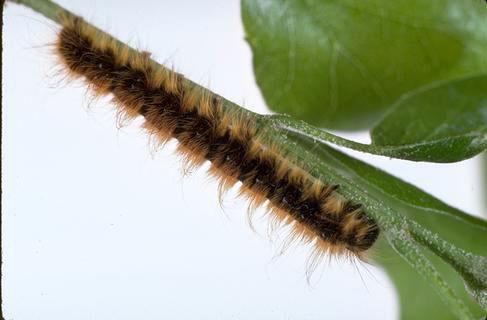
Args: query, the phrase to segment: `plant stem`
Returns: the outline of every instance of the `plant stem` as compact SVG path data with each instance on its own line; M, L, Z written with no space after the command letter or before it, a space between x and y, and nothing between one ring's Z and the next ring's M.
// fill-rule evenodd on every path
M277 114L268 117L279 123L288 130L292 130L308 136L320 142L324 143L328 142L354 150L366 153L413 161L429 161L441 163L448 163L458 161L461 159L453 158L444 158L440 159L436 158L431 159L426 157L423 153L416 154L412 149L419 148L430 148L433 141L416 142L416 143L401 145L389 145L365 144L350 140L344 138L333 134L320 128L315 127L303 121L299 121L286 115Z
M382 229L385 231L387 240L398 254L422 276L425 280L429 281L432 287L438 292L445 303L459 319L475 319L465 304L455 293L429 260L421 253L421 249L415 241L416 237L411 235L413 232L419 239L427 239L426 230L418 225L413 231L408 225L413 222L408 218L395 212L388 207L384 207L380 200L376 199L373 195L363 191L350 183L346 178L342 178L338 173L334 173L340 171L324 162L320 162L319 159L306 158L308 162L317 164L316 171L329 173L328 178L339 182L343 190L344 195L365 204L370 209L369 213L378 221ZM449 261L446 257L457 257L463 268L470 268L469 263L463 258L464 252L450 244L449 246L456 249L446 255L442 255L439 245L447 242L437 237L436 241L424 242L427 247L435 247L431 251L435 252L445 261ZM297 155L306 155L306 150L299 144L293 147ZM277 141L281 140L282 143L286 144L289 137L285 139L275 137ZM287 147L283 144L283 148Z
M22 4L28 7L50 19L56 22L60 23L59 14L62 13L69 15L74 16L74 14L65 9L49 0L6 0L15 3Z
M415 269L426 280L434 283L434 289L440 293L439 295L458 318L464 320L475 319L466 305L458 298L454 292L434 266L425 256L413 240L404 233L404 237L394 237L389 241L395 251Z

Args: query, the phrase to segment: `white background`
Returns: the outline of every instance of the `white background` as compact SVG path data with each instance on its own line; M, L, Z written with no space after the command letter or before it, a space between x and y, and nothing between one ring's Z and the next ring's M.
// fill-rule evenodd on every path
M246 222L245 202L230 196L226 199L224 213L218 204L216 186L201 169L188 177L182 176L178 158L172 154L174 143L161 151L151 153L145 136L135 123L117 131L112 110L106 101L91 103L80 83L65 84L55 72L55 64L46 45L54 40L56 25L39 15L17 5L9 4L4 12L3 73L3 142L2 149L3 171L2 236L3 254L3 308L6 319L349 319L394 319L398 317L397 296L383 271L371 266L358 272L353 266L345 262L326 264L308 286L305 276L305 265L309 252L299 246L276 258L279 243L268 240L265 220L256 220L258 232L253 234ZM238 0L122 1L68 0L58 2L109 32L139 48L150 51L157 60L167 62L192 80L209 86L218 93L255 111L268 112L253 77L250 51L244 39ZM444 165L406 162L352 152L356 156L362 158L419 186L449 203L469 212L481 213L480 161L478 157L461 163ZM366 133L346 135L364 142L368 140Z

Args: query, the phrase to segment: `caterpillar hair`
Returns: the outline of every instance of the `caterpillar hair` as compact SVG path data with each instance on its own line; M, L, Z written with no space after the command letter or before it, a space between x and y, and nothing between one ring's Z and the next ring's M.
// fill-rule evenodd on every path
M220 97L194 87L179 74L156 65L145 52L135 52L114 39L88 24L78 17L67 16L62 18L62 26L55 45L56 54L71 78L82 78L95 95L111 95L119 113L129 119L141 116L145 119L144 128L161 143L175 138L178 143L177 151L190 166L198 166L209 160L210 164L209 174L219 178L220 190L227 190L241 181L240 194L249 199L251 206L265 205L273 222L289 226L291 231L290 239L312 244L314 253L319 257L326 255L365 258L365 252L373 245L379 234L379 229L375 221L366 215L362 206L346 199L340 194L338 185L329 184L310 175L299 163L283 153L260 134L252 117L230 111L225 108Z

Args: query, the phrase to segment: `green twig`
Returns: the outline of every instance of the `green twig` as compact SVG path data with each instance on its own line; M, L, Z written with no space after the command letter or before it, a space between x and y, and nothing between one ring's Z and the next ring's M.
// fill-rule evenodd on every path
M487 258L482 256L475 255L465 251L442 239L412 220L408 219L407 229L411 236L422 245L426 247L438 256L444 261L449 264L462 276L470 290L475 295L486 296L487 284ZM323 130L311 126L303 122L298 128L294 121L285 116L274 116L268 117L269 125L293 132L295 134L302 134L309 139L316 140L315 134L322 137L327 136L332 140L333 135ZM472 223L486 225L485 221L456 212L451 213L457 218ZM390 215L384 214L382 215L374 216L374 218L391 228L397 226L397 222L394 223L387 219ZM476 299L482 307L487 308L487 305L483 304L484 299L479 299L477 296ZM360 202L367 203L372 195L369 194ZM328 171L332 171L332 168L327 168ZM375 215L372 211L370 214Z
M387 240L399 255L419 273L425 280L429 281L432 286L438 292L445 303L459 319L474 319L467 306L455 293L431 263L421 252L420 247L415 243L416 238L422 239L421 243L425 245L440 256L445 261L450 261L447 257L456 257L463 267L470 269L466 254L463 250L457 249L453 245L448 244L452 251L444 255L440 249L446 242L437 236L431 241L426 241L429 234L426 230L383 204L380 200L375 198L374 195L354 186L347 177L343 177L332 163L324 162L317 157L313 159L306 149L297 144L288 152L294 152L297 157L301 156L303 161L313 163L314 167L309 169L320 175L326 172L328 176L326 178L340 183L344 195L362 203L369 209L368 213L376 219L386 234ZM276 140L281 143L283 148L287 147L290 137L282 138L275 136ZM338 158L334 160L332 155L327 153L327 160L339 162ZM322 154L328 151L322 149ZM411 228L412 224L416 228Z

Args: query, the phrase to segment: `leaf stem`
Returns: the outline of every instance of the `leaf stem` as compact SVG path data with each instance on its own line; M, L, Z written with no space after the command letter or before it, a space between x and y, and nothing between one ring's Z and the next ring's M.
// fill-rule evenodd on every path
M411 238L404 232L402 237L396 237L396 232L393 237L389 239L389 242L396 252L405 260L426 280L435 283L434 289L438 291L439 295L459 319L466 320L475 319L468 308L457 296L441 275L421 251L421 250Z
M487 303L486 299L487 291L487 257L479 256L463 250L444 240L423 227L414 221L408 220L410 235L418 242L429 249L444 261L452 266L463 278L471 294L484 309L487 309Z
M278 114L267 117L288 130L298 132L322 143L331 143L361 152L383 156L413 161L426 161L440 163L449 163L463 160L476 154L467 154L464 158L459 158L455 156L445 155L440 158L425 154L425 150L430 150L434 144L445 143L441 140L436 140L420 142L412 144L397 145L387 145L365 144L354 141L335 135L320 128L315 127L305 122L294 119L287 115ZM462 137L452 137L460 139ZM421 149L418 153L418 148Z
M315 171L321 174L325 172L329 175L328 179L339 182L344 195L365 204L369 209L369 214L374 217L385 232L387 240L398 254L422 276L425 280L429 281L432 287L438 292L445 303L459 319L474 319L474 318L466 305L456 294L433 265L421 252L420 247L416 244L414 234L419 238L423 239L427 238L422 227L418 225L412 231L409 226L411 222L409 218L399 214L390 208L385 206L382 202L373 195L353 186L347 177L344 177L339 174L340 171L326 162L322 162L317 159L312 159L315 155L310 153L298 143L288 152L294 152L296 156L306 158L306 162L316 164L316 168L310 168L311 171ZM424 241L427 248L433 247L435 253L442 254L438 244L445 241L438 238L435 241L429 242ZM286 148L289 139L294 139L290 136L284 138L276 136L273 138L279 142L283 143L283 148ZM449 253L453 260L457 257L460 257L464 252L456 248L455 252ZM333 159L332 154L326 154L330 157L326 160L334 160L338 163L339 159ZM459 259L467 265L468 261ZM445 256L440 256L443 260L447 260ZM323 144L325 149L330 147ZM321 152L326 152L326 150L321 150ZM450 243L450 248L454 248ZM467 268L463 264L462 267Z
M323 173L327 173L326 180L337 182L341 185L341 192L347 197L364 204L369 209L368 213L379 222L381 229L385 231L389 241L398 252L401 247L392 243L399 241L395 238L404 238L403 233L407 234L409 242L416 241L428 249L454 268L464 280L472 295L480 305L484 307L486 285L487 281L487 258L470 253L458 248L452 244L447 242L404 215L399 214L391 208L385 205L370 192L366 192L351 183L355 177L340 176L342 163L326 150L330 148L325 144L320 145L320 156L325 156L327 161L321 161L306 149L302 147L303 139L306 139L310 147L314 144L311 138L300 135L295 135L292 130L290 135L273 135L273 141L279 142L282 148L286 149L290 139L297 139L301 142L292 146L288 151L293 153L303 163L311 163L315 165L306 169L316 173L320 179ZM460 305L467 309L451 289L446 290L446 282L435 273L434 278L428 278L443 295L448 301L447 306L458 305L451 310L457 310ZM430 267L425 267L425 273L431 273ZM412 255L404 253L403 258ZM437 285L444 288L438 289Z
M49 0L6 0L18 4L22 4L28 7L50 19L54 21L59 23L61 22L59 18L61 13L68 15L75 16L74 14Z

